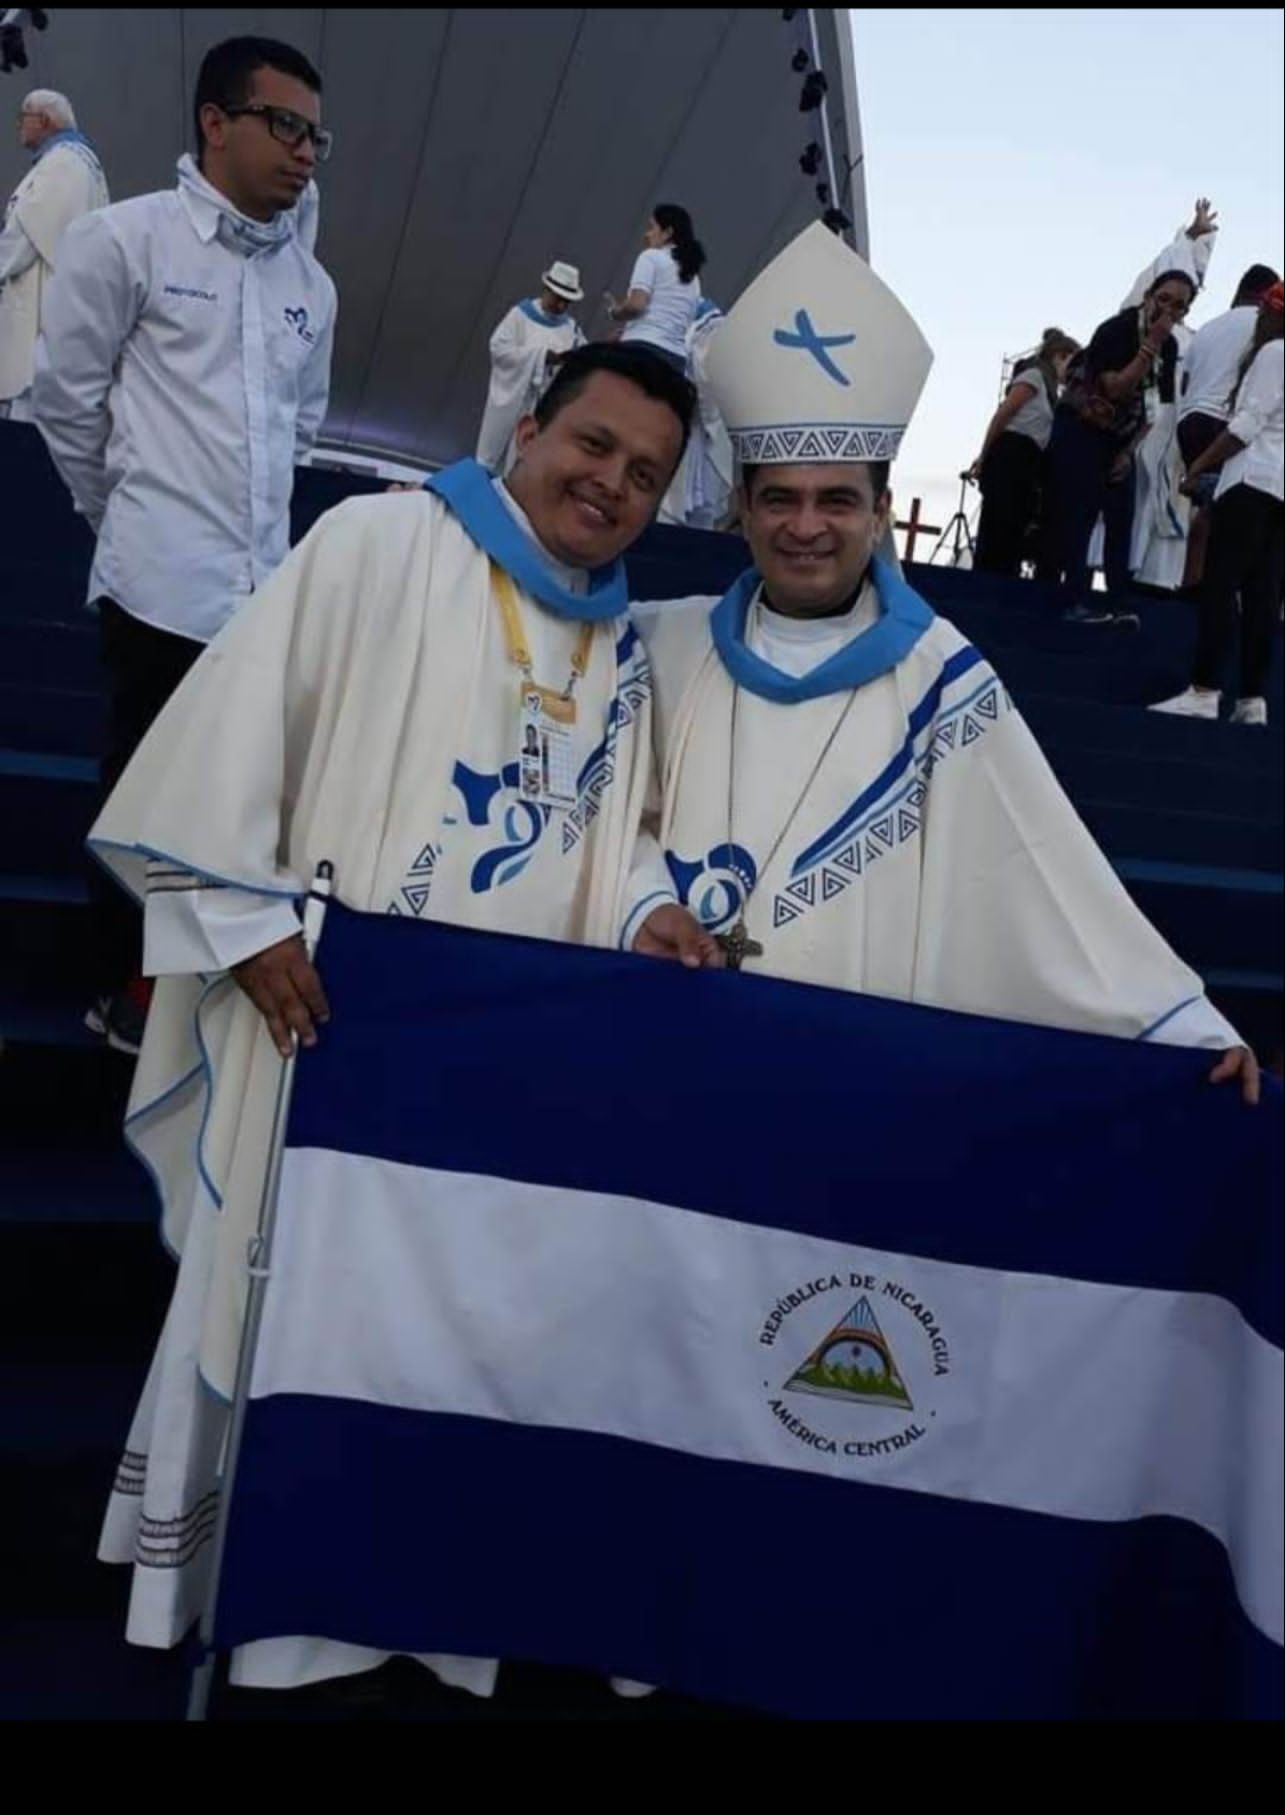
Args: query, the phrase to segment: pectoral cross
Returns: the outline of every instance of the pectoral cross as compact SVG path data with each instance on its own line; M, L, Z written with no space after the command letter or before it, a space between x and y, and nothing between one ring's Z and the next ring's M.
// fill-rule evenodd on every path
M716 940L725 955L728 969L740 970L746 957L762 957L764 949L762 944L750 938L742 916L728 933L715 935Z

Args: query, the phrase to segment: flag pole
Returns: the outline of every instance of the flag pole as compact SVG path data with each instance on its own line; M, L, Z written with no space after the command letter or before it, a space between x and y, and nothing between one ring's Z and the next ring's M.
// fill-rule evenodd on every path
M290 1056L281 1060L255 1234L247 1245L248 1294L218 1488L219 1497L209 1582L198 1630L199 1653L190 1688L186 1720L199 1721L206 1719L217 1659L213 1636L234 1488L244 1430L266 1286L269 1278L284 1146L298 1052L298 1035L292 1035ZM316 952L335 875L332 863L320 863L305 901L302 932L309 960Z

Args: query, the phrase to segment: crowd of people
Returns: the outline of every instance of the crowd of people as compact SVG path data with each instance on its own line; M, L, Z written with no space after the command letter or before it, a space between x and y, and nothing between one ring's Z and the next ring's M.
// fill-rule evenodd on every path
M91 845L105 872L98 903L101 1027L137 1057L130 1134L155 1171L179 1281L107 1513L101 1556L135 1567L128 1636L141 1645L174 1645L199 1611L244 1296L240 1270L258 1204L280 1060L326 1036L326 985L300 937L299 904L323 859L349 907L594 945L1098 1034L1208 1048L1212 1076L1258 1101L1255 1057L1139 910L1086 830L990 667L876 552L890 521L889 471L932 364L925 338L888 286L820 222L780 253L723 319L701 294L702 249L682 208L657 205L623 299L606 299L619 339L586 344L570 312L583 295L578 268L558 258L497 328L479 452L410 491L348 500L287 549L291 474L324 417L337 295L310 245L302 208L329 144L319 75L298 51L268 39L233 39L205 57L194 94L195 147L174 190L82 212L55 246L29 400L35 424L98 541L91 583L111 695L111 733ZM1068 404L1070 336L1049 335L986 446L988 505L1004 483L1030 488L1033 463L1010 439L1048 442L1071 519L1058 558L1074 576L1143 388L1174 372L1170 330L1195 291L1165 270L1140 305L1091 339L1078 383L1101 388L1109 426ZM631 603L621 557L669 500L719 518L732 483L752 565L722 599ZM387 1655L314 1633L242 1646L233 1680L277 1689L370 1669ZM424 1656L446 1682L489 1694L495 1661ZM1250 386L1220 435L1254 460ZM1012 555L1017 510L989 528L988 547ZM1220 569L1218 499L1209 567Z
M1199 643L1192 685L1154 710L1216 720L1224 670L1240 624L1240 688L1230 716L1236 724L1262 726L1268 721L1265 688L1273 631L1280 615L1285 548L1282 349L1285 320L1281 277L1266 264L1253 264L1239 280L1229 308L1193 334L1184 324L1203 287L1217 225L1216 212L1201 198L1191 222L1140 276L1119 312L1098 326L1085 347L1058 328L1047 329L1036 352L1017 361L970 474L983 491L974 569L1014 577L1025 567L1061 588L1066 618L1084 624L1137 625L1126 595L1137 585L1197 597L1200 605ZM1091 588L1093 568L1104 571L1106 596Z

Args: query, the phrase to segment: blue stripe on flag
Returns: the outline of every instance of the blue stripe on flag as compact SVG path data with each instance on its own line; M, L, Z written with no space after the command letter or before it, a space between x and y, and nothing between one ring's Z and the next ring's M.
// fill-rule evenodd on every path
M1119 1523L1064 1519L782 1470L708 1460L614 1438L392 1409L346 1400L285 1396L251 1402L215 1642L222 1646L288 1633L331 1635L387 1650L526 1658L634 1677L700 1696L811 1718L1280 1718L1283 1655L1239 1611L1223 1548L1200 1527L1160 1517Z
M319 960L334 1016L317 1047L300 1059L288 1142L431 1167L642 1198L863 1247L984 1267L1227 1297L1267 1340L1282 1343L1281 1092L1270 1079L1259 1111L1245 1109L1235 1086L1209 1087L1210 1053L1021 1026L741 974L690 972L656 961L330 907Z

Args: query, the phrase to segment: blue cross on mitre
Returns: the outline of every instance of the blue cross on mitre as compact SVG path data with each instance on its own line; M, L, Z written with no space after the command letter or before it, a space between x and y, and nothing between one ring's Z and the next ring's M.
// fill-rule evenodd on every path
M850 386L850 380L830 357L827 348L852 344L856 338L855 333L821 335L814 327L806 310L802 308L796 312L793 332L783 329L775 329L773 338L776 344L788 348L805 350L813 356L826 374L844 387Z

